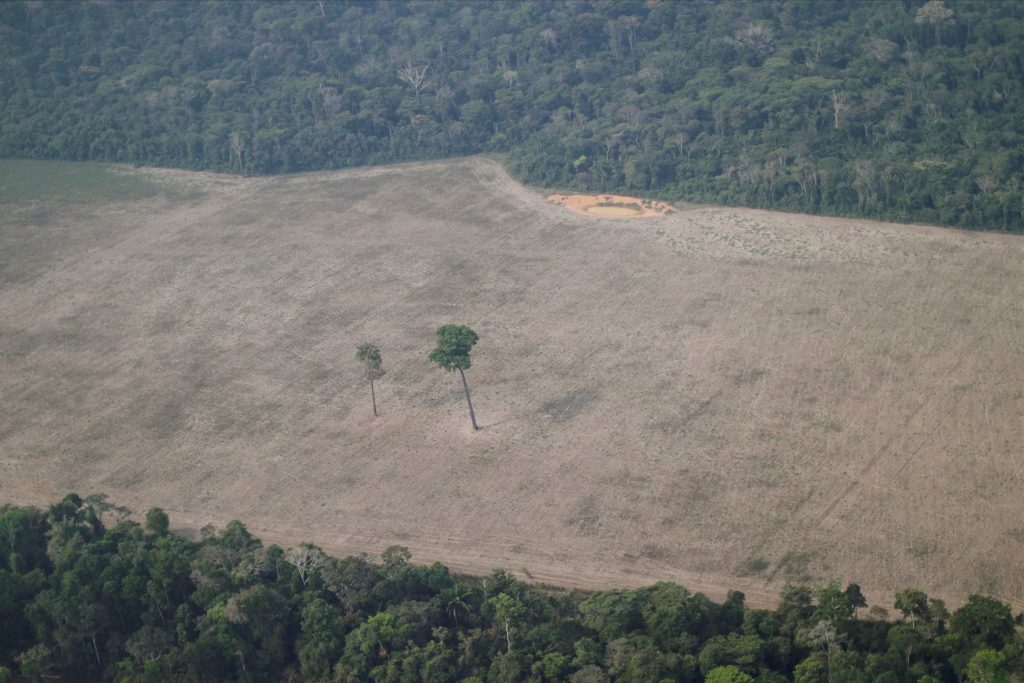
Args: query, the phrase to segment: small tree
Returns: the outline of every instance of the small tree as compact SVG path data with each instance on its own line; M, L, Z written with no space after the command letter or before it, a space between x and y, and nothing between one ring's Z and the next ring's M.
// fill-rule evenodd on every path
M839 584L833 581L826 586L816 591L817 604L816 616L819 621L824 621L830 626L837 629L851 619L855 613L855 608L848 594L839 588Z
M908 588L896 593L894 607L903 613L904 619L909 619L912 627L916 627L916 619L927 616L928 604L928 599L926 594L918 589L912 588Z
M436 332L437 346L429 355L429 359L443 369L449 371L458 370L461 376L469 409L472 426L474 430L480 429L477 424L468 386L464 372L471 367L470 351L480 337L468 326L450 324L439 327Z
M145 528L151 533L157 536L161 536L166 535L169 531L169 519L167 515L161 508L153 507L148 510L145 520Z
M845 590L845 592L851 604L854 608L854 618L856 618L856 609L867 607L867 602L858 583L850 583Z
M366 377L370 383L374 417L378 416L377 406L376 405L374 384L375 380L379 380L385 373L382 367L382 361L380 349L376 345L369 343L363 343L357 348L356 359L365 363Z

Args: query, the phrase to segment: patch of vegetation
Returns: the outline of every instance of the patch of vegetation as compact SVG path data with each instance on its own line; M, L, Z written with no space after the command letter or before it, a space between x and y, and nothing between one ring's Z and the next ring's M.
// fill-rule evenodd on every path
M541 411L557 423L565 422L575 417L590 405L598 400L600 395L597 391L590 389L581 389L573 391L558 399L542 404Z
M471 464L484 467L494 465L497 461L496 456L492 453L483 453L472 455L468 458L468 462Z
M776 568L776 572L781 572L783 576L787 581L796 582L803 582L811 579L810 566L813 560L817 559L817 554L813 552L788 551L779 561Z
M668 550L660 544L649 543L643 545L640 550L639 555L642 558L660 561L668 558L669 556Z
M166 192L166 188L136 173L132 173L107 164L83 162L69 163L55 163L39 161L5 159L0 161L0 203L6 203L31 200L82 203L124 201L150 198Z
M938 546L936 542L932 541L925 542L916 542L911 544L908 548L908 554L916 559L922 559L934 554L938 551Z
M588 496L578 504L575 512L570 518L566 520L567 525L576 528L581 535L587 536L596 534L600 521L600 513L594 496Z
M856 609L867 606L858 585L786 586L775 611L747 608L743 592L731 591L721 605L674 583L588 594L527 585L500 568L482 579L456 575L442 564L416 565L407 547L389 546L376 563L365 557L333 558L309 542L288 549L264 544L236 520L220 530L205 526L197 543L171 533L171 519L158 507L148 510L143 527L127 518L129 512L96 495L86 500L72 493L48 509L0 506L0 680L153 681L273 681L510 680L526 682L636 680L710 681L861 680L904 681L908 664L920 679L939 680L1016 680L1024 671L1020 652L1024 642L1006 603L976 594L951 615L943 603L913 588L899 592L894 603L902 619L890 623L883 607L871 606L868 620L855 619ZM641 555L660 558L661 546L649 545ZM830 654L829 642L844 643Z
M739 576L748 576L763 573L769 566L769 562L764 558L759 555L751 555L743 562L739 569Z

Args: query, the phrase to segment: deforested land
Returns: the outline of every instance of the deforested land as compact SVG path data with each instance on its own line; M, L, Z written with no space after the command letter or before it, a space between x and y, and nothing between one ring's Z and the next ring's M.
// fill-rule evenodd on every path
M138 512L160 505L185 533L238 518L265 541L291 545L307 539L336 554L407 546L418 561L440 560L460 571L486 572L503 566L525 578L581 588L636 586L667 578L720 599L728 588L741 588L751 604L772 604L785 582L858 581L872 603L889 607L892 593L912 585L956 604L975 591L1023 604L1024 511L1021 507L1024 371L1018 352L1024 320L1024 242L1010 236L753 210L676 204L674 214L639 218L605 218L575 213L514 181L491 159L469 158L333 172L251 178L160 169L47 162L3 161L0 236L0 500L47 505L70 490L103 493ZM470 430L459 375L440 371L427 360L439 324L469 324L480 336L469 371L480 431ZM354 349L368 340L382 349L387 374L377 382L378 418Z

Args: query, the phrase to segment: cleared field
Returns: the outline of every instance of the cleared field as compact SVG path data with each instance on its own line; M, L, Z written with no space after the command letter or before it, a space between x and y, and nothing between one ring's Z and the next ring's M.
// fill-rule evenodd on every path
M891 593L910 584L952 601L981 590L1024 605L1024 452L1024 240L1005 236L721 208L698 209L638 221L576 215L513 182L493 161L471 159L278 178L241 178L156 170L95 169L85 194L57 163L33 199L5 179L0 190L0 501L48 503L68 490L103 492L138 511L162 505L179 527L240 518L269 542L311 540L334 552L377 551L395 542L409 547L418 561L441 559L457 569L483 571L499 566L549 582L593 588L673 579L719 598L729 586L743 589L754 604L769 604L785 580L839 578L862 583L873 600L891 607ZM468 376L482 429L471 433L458 377L433 368L426 360L437 324L468 323L481 335ZM374 419L354 351L362 340L380 345L388 373L377 390L382 417ZM27 172L20 162L3 162L0 172L7 180Z

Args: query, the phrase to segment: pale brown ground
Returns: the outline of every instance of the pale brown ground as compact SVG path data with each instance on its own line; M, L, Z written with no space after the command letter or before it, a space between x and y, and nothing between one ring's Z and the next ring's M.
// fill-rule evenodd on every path
M581 195L552 194L547 197L548 201L561 205L574 211L592 216L611 217L643 217L664 216L678 211L673 207L665 202L628 196L603 194L597 195Z
M590 588L634 586L669 578L720 598L730 586L746 591L752 604L770 605L786 577L859 581L875 602L891 607L891 593L910 584L954 602L976 590L1024 605L1024 505L1024 365L1021 361L1024 238L725 208L699 209L641 221L595 219L569 212L515 183L492 161L474 159L277 178L237 178L172 171L140 171L178 188L203 190L203 197L76 205L21 201L0 208L0 501L48 504L68 491L101 492L139 512L154 504L168 509L177 528L240 519L268 542L313 541L334 552L377 551L393 543L407 545L419 561L440 560L459 570L482 572L500 566L553 583ZM469 324L481 335L468 376L483 430L471 433L458 378L428 365L434 327L449 322ZM377 392L383 414L375 420L353 351L362 340L380 345L388 373ZM736 576L751 555L771 563L759 576Z

